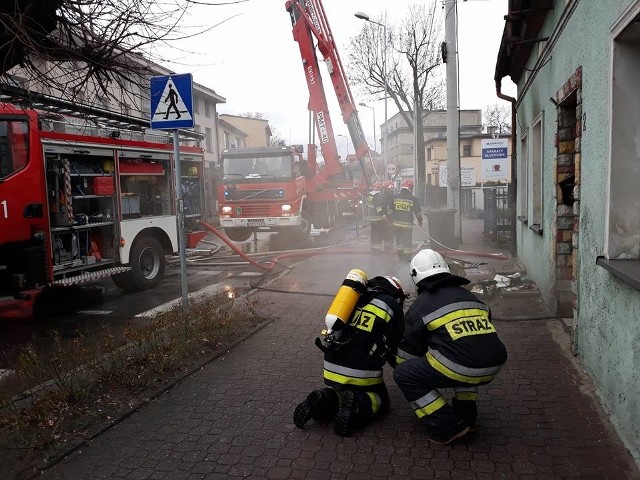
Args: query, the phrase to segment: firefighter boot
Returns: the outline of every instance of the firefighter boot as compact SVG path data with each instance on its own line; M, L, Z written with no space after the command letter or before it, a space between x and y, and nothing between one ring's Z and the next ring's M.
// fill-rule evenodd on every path
M336 415L334 425L334 430L337 435L344 437L346 437L350 435L356 425L357 407L357 401L354 392L350 390L346 390L340 393L340 407Z
M477 409L477 405L476 401L472 400L461 400L454 397L451 402L453 409L457 411L461 416L470 429L470 432L475 432L476 428Z
M325 388L324 389L312 391L307 397L305 401L299 404L294 411L294 424L299 428L303 428L306 423L312 418L317 421L328 421L333 417L338 409L338 398L333 389Z

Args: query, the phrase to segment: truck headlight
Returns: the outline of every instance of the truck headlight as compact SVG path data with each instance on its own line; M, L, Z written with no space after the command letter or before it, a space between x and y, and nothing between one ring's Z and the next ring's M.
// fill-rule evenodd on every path
M283 204L281 207L282 211L287 212L291 210L291 205L287 204Z
M223 206L222 209L222 213L230 213L232 212L232 208L229 206Z

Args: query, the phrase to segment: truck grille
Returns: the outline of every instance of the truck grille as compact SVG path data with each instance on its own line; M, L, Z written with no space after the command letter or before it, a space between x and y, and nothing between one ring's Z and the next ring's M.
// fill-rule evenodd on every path
M227 199L232 200L265 200L284 199L284 189L269 189L247 190L230 189L225 192L227 195Z
M242 211L241 216L244 217L260 217L273 216L269 205L242 205L241 207ZM237 205L236 204L236 208L241 206Z

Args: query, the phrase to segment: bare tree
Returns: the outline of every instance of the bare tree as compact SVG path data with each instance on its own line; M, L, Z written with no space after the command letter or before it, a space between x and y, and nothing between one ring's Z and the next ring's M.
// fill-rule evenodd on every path
M493 127L497 127L497 133L501 134L503 133L511 133L511 111L510 107L504 104L497 104L487 106L484 110L483 115L483 122L486 128Z
M16 84L15 76L26 79L39 91L62 95L75 100L76 92L94 91L106 97L114 94L110 84L115 83L122 92L133 92L131 85L147 80L151 62L155 61L151 46L169 44L173 41L205 32L225 21L204 28L186 26L184 20L189 8L195 4L210 6L244 2L249 0L222 1L204 0L168 0L164 2L149 0L7 0L0 2L0 82L5 85Z
M441 64L440 53L440 40L442 36L442 22L437 13L437 1L431 0L424 4L410 6L404 19L399 27L389 26L387 38L383 38L382 29L367 22L363 25L361 32L351 40L348 54L352 82L362 89L363 93L379 98L384 97L385 79L385 71L383 61L385 46L387 51L387 87L389 98L393 101L409 127L413 129L416 107L418 114L418 124L421 125L429 111L444 108L444 84L436 69ZM419 179L425 179L425 153L422 147L416 153ZM422 128L417 128L417 145L424 145L424 134ZM385 23L380 18L378 23Z

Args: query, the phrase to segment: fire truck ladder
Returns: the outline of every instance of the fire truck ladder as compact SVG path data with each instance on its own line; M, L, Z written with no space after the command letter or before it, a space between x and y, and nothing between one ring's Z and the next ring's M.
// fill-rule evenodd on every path
M372 177L377 178L374 164L363 131L355 104L339 54L322 4L320 0L288 0L285 6L291 17L294 38L299 45L310 94L309 109L314 112L321 143L322 152L330 175L339 174L341 170L339 162L325 93L322 85L314 41L314 37L317 41L317 48L323 56L346 125L355 148L356 161L360 163L369 187L372 183Z

